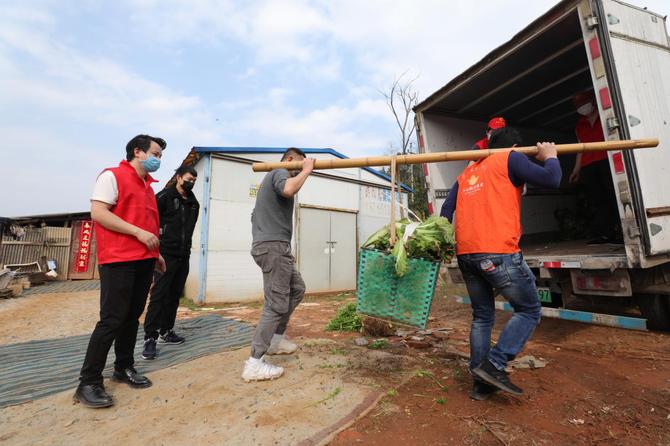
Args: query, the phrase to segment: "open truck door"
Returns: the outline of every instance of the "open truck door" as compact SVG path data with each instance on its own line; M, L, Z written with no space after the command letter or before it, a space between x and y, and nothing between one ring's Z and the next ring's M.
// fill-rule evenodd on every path
M623 225L631 237L640 237L647 257L670 252L670 76L670 41L666 33L665 18L655 13L615 0L591 0L590 17L587 6L580 9L595 91L601 110L612 109L616 117L602 120L607 139L633 139L653 136L660 140L659 148L655 150L610 153L613 181L619 197L622 222L629 219L638 225Z

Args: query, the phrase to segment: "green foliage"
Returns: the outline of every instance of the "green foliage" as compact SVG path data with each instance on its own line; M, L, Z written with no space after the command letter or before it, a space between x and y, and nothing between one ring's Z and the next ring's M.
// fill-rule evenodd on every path
M404 243L399 239L394 246L391 252L392 256L396 258L395 266L396 274L399 276L404 276L407 271L408 265L408 260L407 251Z
M442 261L449 262L454 254L455 241L453 227L446 218L438 216L431 216L417 226L406 242L402 241L409 222L409 219L403 219L395 223L396 238L397 242L389 252L396 260L395 268L397 276L402 276L407 272L408 258L422 258L434 261ZM390 248L390 224L376 232L363 244L363 248L370 248L388 252Z
M339 308L336 315L326 326L326 331L344 331L351 332L360 330L362 326L362 318L356 311L356 303L351 302Z
M336 387L333 391L329 392L326 397L318 401L307 406L306 407L306 408L315 406L333 399L343 391L340 387Z
M183 307L187 307L190 311L195 311L200 309L200 307L196 304L192 300L182 296L180 299L179 305Z
M384 349L389 347L390 345L389 341L385 339L377 339L369 344L368 347L370 349Z
M446 392L448 391L448 387L447 386L442 384L434 375L434 374L429 371L421 370L417 370L415 374L417 377L424 378L428 378L434 382L438 387L442 391Z
M331 354L336 355L346 355L350 352L348 350L340 347L333 347L330 351Z
M346 364L342 363L338 363L334 364L326 364L318 365L317 367L321 369L338 369L344 367L346 367Z
M366 242L364 243L363 247L374 247L381 250L387 250L389 246L390 234L389 225L383 227L370 236Z

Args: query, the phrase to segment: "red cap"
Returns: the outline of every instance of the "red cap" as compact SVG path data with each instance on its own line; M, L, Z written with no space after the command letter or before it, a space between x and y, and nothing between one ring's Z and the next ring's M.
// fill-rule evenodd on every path
M504 118L502 117L493 117L488 123L488 128L493 130L501 128L506 127L506 122Z

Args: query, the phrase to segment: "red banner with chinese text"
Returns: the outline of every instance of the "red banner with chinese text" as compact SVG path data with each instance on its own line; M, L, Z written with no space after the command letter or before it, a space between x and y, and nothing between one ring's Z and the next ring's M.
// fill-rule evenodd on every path
M88 272L91 249L93 226L92 221L83 221L80 228L80 233L79 242L75 256L74 272L79 273L83 273Z

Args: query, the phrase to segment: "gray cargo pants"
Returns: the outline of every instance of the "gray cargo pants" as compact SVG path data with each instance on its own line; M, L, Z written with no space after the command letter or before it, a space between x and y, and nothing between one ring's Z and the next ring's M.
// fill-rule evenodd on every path
M263 311L259 320L252 343L251 356L258 359L262 357L268 349L274 334L284 334L291 315L303 298L305 291L305 284L299 272L296 268L295 261L291 253L290 242L271 241L269 242L258 242L252 246L251 254L257 264L263 272L263 280L265 301Z

